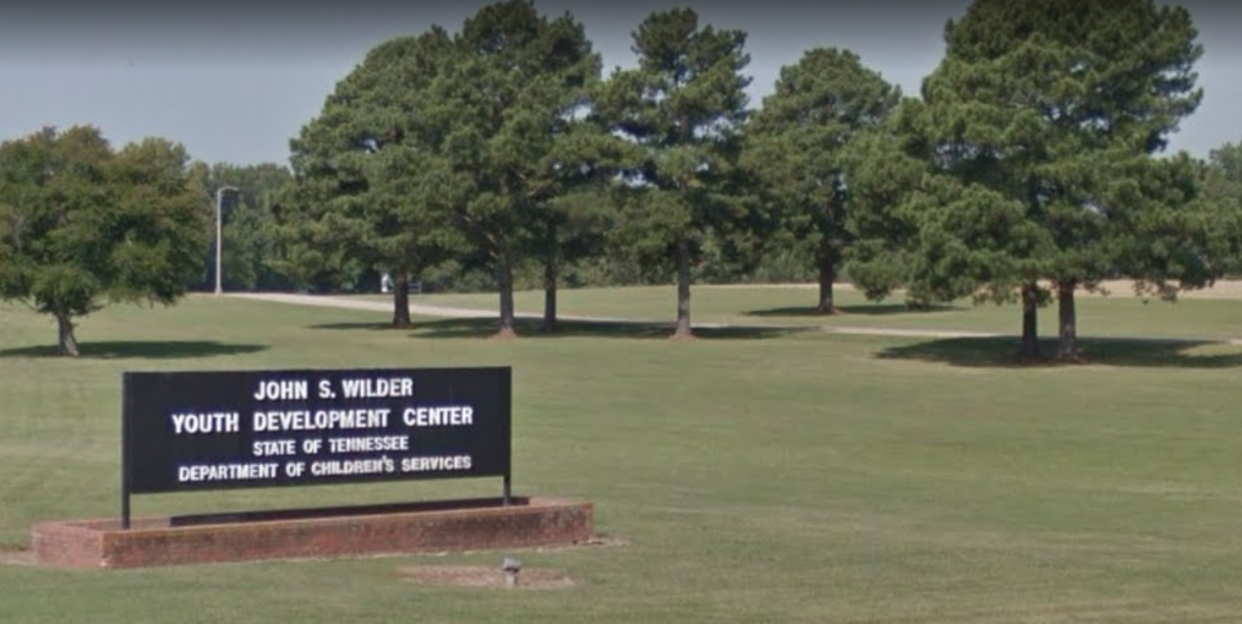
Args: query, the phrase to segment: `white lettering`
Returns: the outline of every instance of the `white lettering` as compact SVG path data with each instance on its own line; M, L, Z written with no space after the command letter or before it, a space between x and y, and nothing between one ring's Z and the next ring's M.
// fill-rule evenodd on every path
M191 434L205 434L236 433L239 429L239 414L235 412L216 412L212 413L180 413L169 415L176 435Z
M255 463L253 464L236 464L196 465L180 466L178 470L178 481L183 483L188 482L221 481L232 480L251 480L272 479L276 477L279 464L275 463Z
M253 412L253 428L254 432L307 431L337 429L382 429L387 427L390 410L386 408L371 409L319 410L313 412L304 410Z
M395 462L385 455L377 459L333 460L317 461L310 464L310 473L314 476L339 476L390 473L394 472L396 468Z
M401 460L401 472L448 471L463 471L470 470L472 465L472 457L468 455L461 455L457 456L438 456L408 457Z
M407 408L403 413L403 420L406 426L412 427L445 426L468 426L473 424L473 409L469 406L448 406L444 407L427 407Z
M413 378L380 378L376 379L368 378L342 379L342 392L346 398L396 398L413 396Z
M409 436L375 436L373 437L335 438L328 438L329 452L334 453L352 453L390 451L405 451L409 449Z
M306 380L261 380L253 396L257 400L263 401L286 400L303 400L308 398L308 385Z
M255 441L252 445L252 454L257 457L271 456L292 455L297 453L296 440L267 440L265 441Z

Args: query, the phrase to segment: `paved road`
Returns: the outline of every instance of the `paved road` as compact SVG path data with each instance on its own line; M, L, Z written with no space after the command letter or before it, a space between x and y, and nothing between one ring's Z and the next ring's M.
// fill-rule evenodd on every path
M227 295L236 298L304 305L374 311L390 312L394 308L391 302L329 296L279 293L236 293ZM431 306L414 303L409 303L410 314L448 318L492 318L497 316L497 311L466 308ZM558 315L558 319L605 322L659 322L640 319L627 318L588 317L569 315ZM520 318L542 318L542 314L524 313L519 312L515 315Z
M391 302L329 296L277 293L235 293L228 296L236 298L293 304L387 312L392 310ZM928 338L983 338L1006 336L1000 333L949 330L835 326L821 326L819 330L828 333L849 335L892 336ZM409 307L412 314L445 318L496 318L496 310L433 306L411 303ZM1195 298L1242 299L1242 282L1218 282L1214 288L1196 292ZM667 319L620 318L558 315L560 320L651 324L668 323ZM1109 288L1115 295L1130 294L1130 283L1112 283ZM807 330L807 325L761 325L756 327L764 329L780 329ZM694 323L695 328L721 328L742 326L720 323ZM1242 345L1242 339L1228 339L1210 338L1206 342L1224 342L1234 345ZM543 318L539 313L516 313L518 318ZM1153 341L1166 340L1159 338L1146 338ZM1186 339L1168 339L1179 342Z
M387 302L328 296L278 293L235 293L227 296L235 298L292 304L386 312L392 311L392 304ZM833 326L820 328L823 332L851 335L874 335L943 338L996 337L1004 334L980 332L919 329L904 329L865 327ZM498 313L494 310L484 310L464 308L433 306L411 303L409 307L411 314L445 318L494 318ZM626 323L665 323L668 319L593 317L569 315L557 315L560 320ZM762 329L806 329L807 325L761 325ZM736 326L722 323L694 323L695 328L722 328ZM542 314L516 313L518 318L542 318Z
M326 296L279 293L236 293L227 295L234 298L324 307L387 312L393 309L392 304L388 302ZM443 317L464 318L482 318L493 316L494 312L461 308L435 307L411 303L409 307L412 314Z

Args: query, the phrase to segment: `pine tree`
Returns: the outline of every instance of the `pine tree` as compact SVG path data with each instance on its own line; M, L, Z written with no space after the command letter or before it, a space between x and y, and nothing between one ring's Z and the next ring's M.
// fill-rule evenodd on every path
M634 34L633 50L640 57L637 69L614 72L597 105L600 115L611 129L641 149L626 175L637 196L626 202L619 228L636 254L673 259L676 268L677 310L675 337L691 337L690 305L691 267L709 230L745 218L745 207L737 201L735 169L740 147L740 132L747 115L745 91L750 79L740 73L750 61L744 50L746 35L740 31L700 27L697 13L685 8L649 15Z
M937 294L937 286L954 281L953 295L974 279L979 297L1002 301L1018 298L1023 302L1023 357L1039 357L1035 320L1038 308L1055 295L1060 304L1059 358L1077 358L1077 327L1073 296L1077 288L1094 289L1106 278L1129 276L1151 291L1167 295L1210 282L1222 265L1211 257L1202 216L1209 208L1199 200L1192 170L1181 159L1155 160L1179 121L1194 110L1201 99L1191 67L1201 53L1188 11L1179 7L1159 7L1150 0L1050 0L1043 2L976 1L961 20L946 27L947 56L923 85L923 103L909 106L900 125L905 136L895 142L902 154L927 162L930 175L893 210L919 233L914 242L913 290Z
M421 36L392 39L371 50L364 61L337 85L320 115L305 126L291 145L294 180L279 201L288 261L306 281L326 278L343 281L362 268L392 271L393 279L393 326L401 327L409 325L408 282L420 272L449 258L462 244L453 215L445 206L434 177L447 167L440 143L442 131L432 120L432 87L456 63L454 43L445 31L435 27Z
M594 145L605 138L585 121L591 91L599 79L601 64L581 24L568 13L553 20L539 14L530 1L512 0L487 6L467 20L455 44L457 61L451 74L436 82L434 110L429 111L430 120L443 129L439 151L448 157L441 184L442 197L462 224L474 254L496 272L499 294L499 332L501 336L514 336L513 274L520 261L532 254L545 256L547 275L553 276L561 237L557 229L564 220L553 202L593 175ZM549 301L554 301L554 277L549 279Z
M816 308L822 313L835 313L833 286L854 236L849 227L849 195L844 170L845 153L856 134L879 126L900 99L900 90L886 83L877 72L865 68L853 52L819 48L807 52L797 64L784 67L773 91L747 126L746 163L766 184L778 204L785 236L794 245L807 247L818 268L820 290Z

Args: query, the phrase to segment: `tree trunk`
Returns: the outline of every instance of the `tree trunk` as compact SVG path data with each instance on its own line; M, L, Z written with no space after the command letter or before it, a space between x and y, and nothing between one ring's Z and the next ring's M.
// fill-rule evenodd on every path
M1020 351L1020 359L1027 361L1040 359L1040 350L1037 331L1037 314L1039 302L1038 286L1032 283L1022 286L1023 321L1022 326L1022 339Z
M411 321L409 307L409 274L405 269L393 271L392 277L393 281L393 300L394 304L392 324L394 328L405 328L409 326Z
M74 326L70 317L62 314L57 314L56 317L58 324L58 346L60 354L76 357L80 355L79 347L74 334Z
M1076 327L1075 292L1076 282L1058 282L1059 326L1058 359L1062 361L1077 361L1079 355L1078 351Z
M496 337L516 337L514 326L515 308L513 293L513 281L512 268L507 260L500 260L498 267L498 280L500 300L500 324Z
M688 237L680 236L677 243L677 296L678 294L676 327L673 338L688 338L693 337L690 318L690 252Z
M545 292L545 301L543 323L543 331L548 332L554 332L558 329L557 314L557 264L555 255L551 255L547 260L545 264L544 286Z
M836 277L836 268L834 259L830 256L824 254L819 261L819 303L816 311L823 314L833 314L837 313L834 300L833 288Z
M547 234L548 256L545 261L544 274L545 304L542 330L546 332L554 332L558 329L557 316L557 280L558 276L557 227L555 221L549 221Z

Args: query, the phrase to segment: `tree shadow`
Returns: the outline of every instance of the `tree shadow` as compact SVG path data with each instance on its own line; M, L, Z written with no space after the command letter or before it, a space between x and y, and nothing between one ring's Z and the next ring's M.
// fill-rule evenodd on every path
M964 311L964 308L947 305L911 306L904 304L856 304L837 306L838 311L845 315L874 316L890 316L904 314L920 314ZM742 314L746 316L765 317L808 317L831 318L835 315L822 314L813 306L805 307L787 307L747 311Z
M520 318L515 320L515 330L521 339L547 339L580 337L634 339L668 339L673 333L673 323L570 320L559 320L557 329L551 332L543 330L541 319ZM414 322L405 329L411 337L435 339L486 338L494 336L499 328L496 318L441 318ZM694 328L695 337L703 339L770 339L801 332L814 331L818 328L745 326L709 327ZM332 323L309 326L313 329L377 331L394 329L387 323Z
M80 359L175 359L249 354L269 349L267 345L239 344L228 344L211 341L103 341L79 343ZM55 344L0 350L0 357L63 358Z
M306 327L310 329L339 330L384 331L403 330L407 330L418 324L414 323L406 327L399 327L395 326L390 322L340 322L338 323L333 323L313 324Z
M1080 358L1077 364L1125 367L1211 369L1242 367L1242 349L1218 341L1186 339L1091 338L1079 340ZM939 339L907 345L886 348L877 354L877 358L942 363L965 367L1020 367L1036 365L1062 365L1054 358L1057 348L1057 340L1040 340L1040 350L1046 357L1034 362L1022 360L1018 354L1020 338L1014 337L960 338ZM1208 347L1223 347L1229 351L1198 353L1194 351Z

